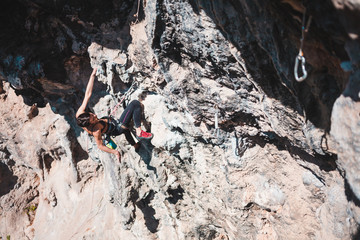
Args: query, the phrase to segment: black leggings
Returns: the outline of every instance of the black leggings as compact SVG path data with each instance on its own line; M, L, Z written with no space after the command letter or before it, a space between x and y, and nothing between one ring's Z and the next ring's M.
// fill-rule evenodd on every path
M130 130L122 128L121 125L126 127L127 129L129 126L129 124L132 119L134 122L135 127L137 128L141 126L141 105L139 101L135 100L133 100L125 109L120 118L118 121L118 125L115 130L114 130L112 135L119 135L123 133L124 133L127 140L132 146L136 143L134 139L131 134Z
M130 130L128 129L124 130L123 132L125 135L126 140L128 141L131 146L135 145L136 143L134 139L131 134Z
M128 126L130 122L132 118L136 129L137 128L141 126L141 105L139 101L135 100L133 100L125 109L121 116L119 120L122 125L126 127L128 127Z

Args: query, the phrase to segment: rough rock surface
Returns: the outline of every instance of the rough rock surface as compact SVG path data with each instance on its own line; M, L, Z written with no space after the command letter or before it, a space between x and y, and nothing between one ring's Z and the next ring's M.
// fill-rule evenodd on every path
M360 72L359 3L350 0L332 1L198 0L175 0L139 1L130 0L86 1L4 0L0 5L0 239L162 239L358 239L360 219ZM143 141L138 154L129 146L123 135L115 138L122 155L121 164L114 157L99 151L91 138L75 124L74 115L81 102L92 67L98 67L96 83L90 105L91 110L100 116L108 115L127 92L125 103L143 96L145 127L155 135L150 142ZM295 58L300 46L302 19L305 10L307 19L311 14L312 20L305 38L303 49L309 77L301 83L296 82L293 75ZM121 105L114 113L118 118L123 110Z

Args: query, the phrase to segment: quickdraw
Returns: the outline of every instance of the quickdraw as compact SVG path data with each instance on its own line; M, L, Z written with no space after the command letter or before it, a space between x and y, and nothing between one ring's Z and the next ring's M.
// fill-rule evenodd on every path
M218 139L219 135L219 132L218 119L219 110L217 105L215 105L215 126L216 136Z
M299 83L307 78L307 72L305 66L306 61L304 56L302 54L303 54L301 50L301 53L298 53L300 54L296 56L295 63L294 72L295 78ZM299 60L301 63L301 69L303 73L304 74L300 77L298 76L298 72Z
M214 106L215 111L214 115L214 119L215 133L215 137L218 138L219 138L220 133L219 122L219 118L220 110L217 103L215 103Z
M141 3L140 0L138 0L137 9L137 13L133 15L135 16L133 17L137 17L136 18L135 24L139 22L139 18L140 4Z
M312 16L309 17L308 22L305 28L306 16L306 10L304 10L303 18L302 23L302 36L300 40L300 46L299 53L296 57L295 60L294 73L295 79L299 82L301 82L307 78L307 72L305 66L306 61L302 50L303 48L303 44L305 37L305 35L308 31L312 18ZM299 60L301 63L302 76L299 77L298 70L299 64Z

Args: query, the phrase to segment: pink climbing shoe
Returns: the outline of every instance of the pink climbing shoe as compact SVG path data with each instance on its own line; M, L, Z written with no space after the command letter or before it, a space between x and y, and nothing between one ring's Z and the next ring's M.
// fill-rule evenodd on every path
M140 140L143 139L151 139L153 138L153 134L146 132L142 130L141 131L141 132L139 136L136 137Z

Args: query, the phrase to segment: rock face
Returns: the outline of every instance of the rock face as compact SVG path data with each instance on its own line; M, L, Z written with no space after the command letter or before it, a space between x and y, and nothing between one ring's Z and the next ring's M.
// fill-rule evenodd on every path
M0 238L23 239L234 239L358 239L360 219L360 105L359 4L355 1L309 1L221 0L205 1L181 0L133 1L127 0L52 2L42 0L14 1L5 0L0 3L0 83ZM92 66L98 68L97 78L89 108L101 117L114 112L114 117L120 117L123 105L134 99L143 99L145 121L144 128L154 133L152 141L142 141L140 151L136 153L122 136L114 138L122 155L121 164L112 156L98 150L92 138L76 125L74 117L83 97ZM305 36L303 48L308 76L302 83L294 80L294 62L299 51L303 16L313 19ZM127 97L119 109L117 104L125 93Z

